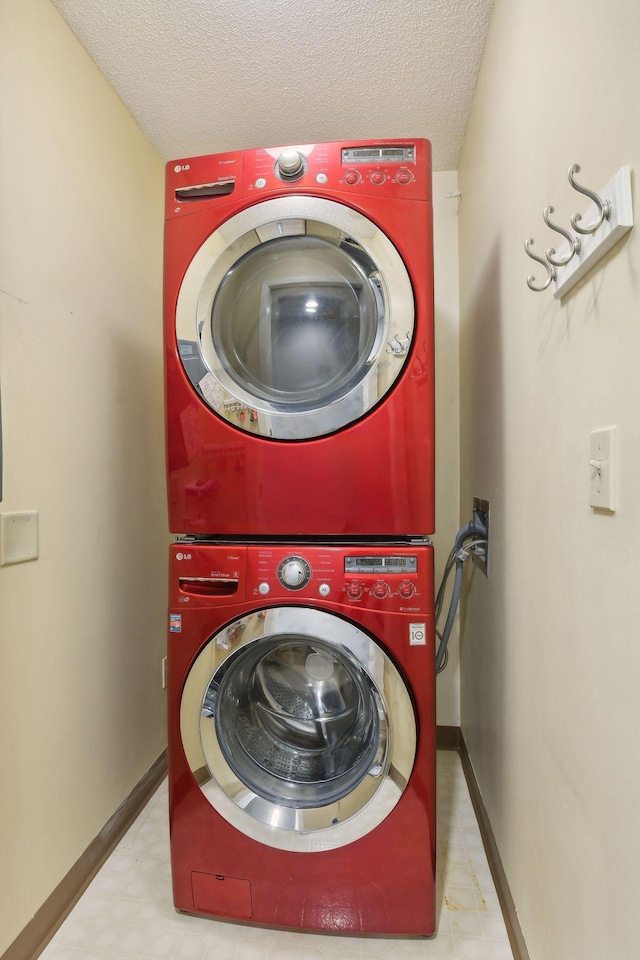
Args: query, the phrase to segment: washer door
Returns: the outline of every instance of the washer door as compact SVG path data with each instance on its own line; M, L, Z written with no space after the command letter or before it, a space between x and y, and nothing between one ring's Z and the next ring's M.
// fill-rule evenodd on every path
M301 440L328 434L360 418L388 392L402 370L412 340L414 325L414 300L408 273L394 245L369 219L341 204L320 198L293 196L261 202L233 216L208 238L192 260L179 291L176 313L176 330L180 356L187 375L206 403L219 415L241 429L273 439Z
M206 799L231 825L254 839L277 848L308 852L331 849L350 843L376 827L399 801L413 768L416 746L416 722L409 694L400 674L382 648L353 624L333 614L296 607L282 607L258 611L227 626L209 640L193 664L183 690L180 717L182 741L190 768Z

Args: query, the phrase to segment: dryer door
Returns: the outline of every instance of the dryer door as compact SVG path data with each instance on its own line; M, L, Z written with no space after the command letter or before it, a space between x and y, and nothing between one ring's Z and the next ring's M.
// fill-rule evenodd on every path
M231 218L208 238L189 265L179 292L176 313L178 348L185 371L202 398L216 413L240 428L272 439L301 440L327 435L359 419L389 391L406 362L414 330L414 300L409 276L399 253L383 232L364 216L335 201L303 196L288 196L254 205Z
M308 852L331 849L348 844L374 829L398 802L412 771L416 748L416 721L409 693L396 667L378 644L355 625L332 613L288 606L258 611L229 625L209 640L192 666L183 690L180 719L182 740L189 765L206 799L224 818L249 837L276 848Z

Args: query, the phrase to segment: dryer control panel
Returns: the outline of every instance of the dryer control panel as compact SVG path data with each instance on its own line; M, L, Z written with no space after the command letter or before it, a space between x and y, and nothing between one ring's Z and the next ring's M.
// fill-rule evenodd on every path
M244 151L243 194L256 196L275 190L282 192L283 187L303 187L315 193L319 190L337 191L355 198L360 194L418 200L431 200L431 190L429 145L427 140L372 141L302 145Z
M166 215L168 219L191 214L207 206L230 203L246 197L257 203L263 197L295 191L313 195L335 196L337 192L348 202L351 197L356 203L358 196L382 197L432 202L431 145L427 139L360 141L290 145L177 159L166 164Z

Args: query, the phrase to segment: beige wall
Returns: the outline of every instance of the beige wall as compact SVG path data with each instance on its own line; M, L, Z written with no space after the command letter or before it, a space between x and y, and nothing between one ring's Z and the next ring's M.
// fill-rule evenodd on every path
M1 377L5 459L3 512L32 509L40 511L40 559L0 568L0 953L6 948L161 752L166 742L160 664L165 645L166 527L164 479L161 331L162 162L48 0L1 0L1 217L0 232Z
M460 169L461 385L461 506L475 494L491 500L491 573L488 581L476 575L467 594L462 659L462 726L503 860L532 960L596 960L637 956L640 764L637 740L640 723L640 651L638 623L638 534L640 530L640 235L638 226L563 303L526 289L527 274L541 275L523 253L523 240L532 235L539 250L555 244L541 217L544 205L553 204L560 224L588 203L570 189L565 172L574 161L582 165L582 182L600 190L622 165L631 165L638 195L640 163L640 6L636 0L497 1L466 136ZM614 515L598 514L589 508L589 431L612 424L618 427L618 509Z
M434 172L433 183L435 301L436 429L436 488L435 581L438 589L446 561L459 527L459 354L458 335L459 315L458 272L458 200L447 195L458 191L457 172ZM460 725L458 624L456 620L449 644L449 662L437 680L437 722L442 725ZM463 522L471 519L471 503L463 509ZM447 612L445 607L440 624L443 628Z

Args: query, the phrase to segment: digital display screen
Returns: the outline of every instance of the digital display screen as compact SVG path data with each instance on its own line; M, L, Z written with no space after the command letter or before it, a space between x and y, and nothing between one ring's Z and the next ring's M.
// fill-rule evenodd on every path
M415 149L414 145L393 147L391 146L342 148L342 162L346 164L361 163L378 163L382 161L396 163L413 163L415 159Z
M408 556L365 556L345 557L345 573L352 574L364 573L389 574L404 574L417 572L417 556L412 555Z

